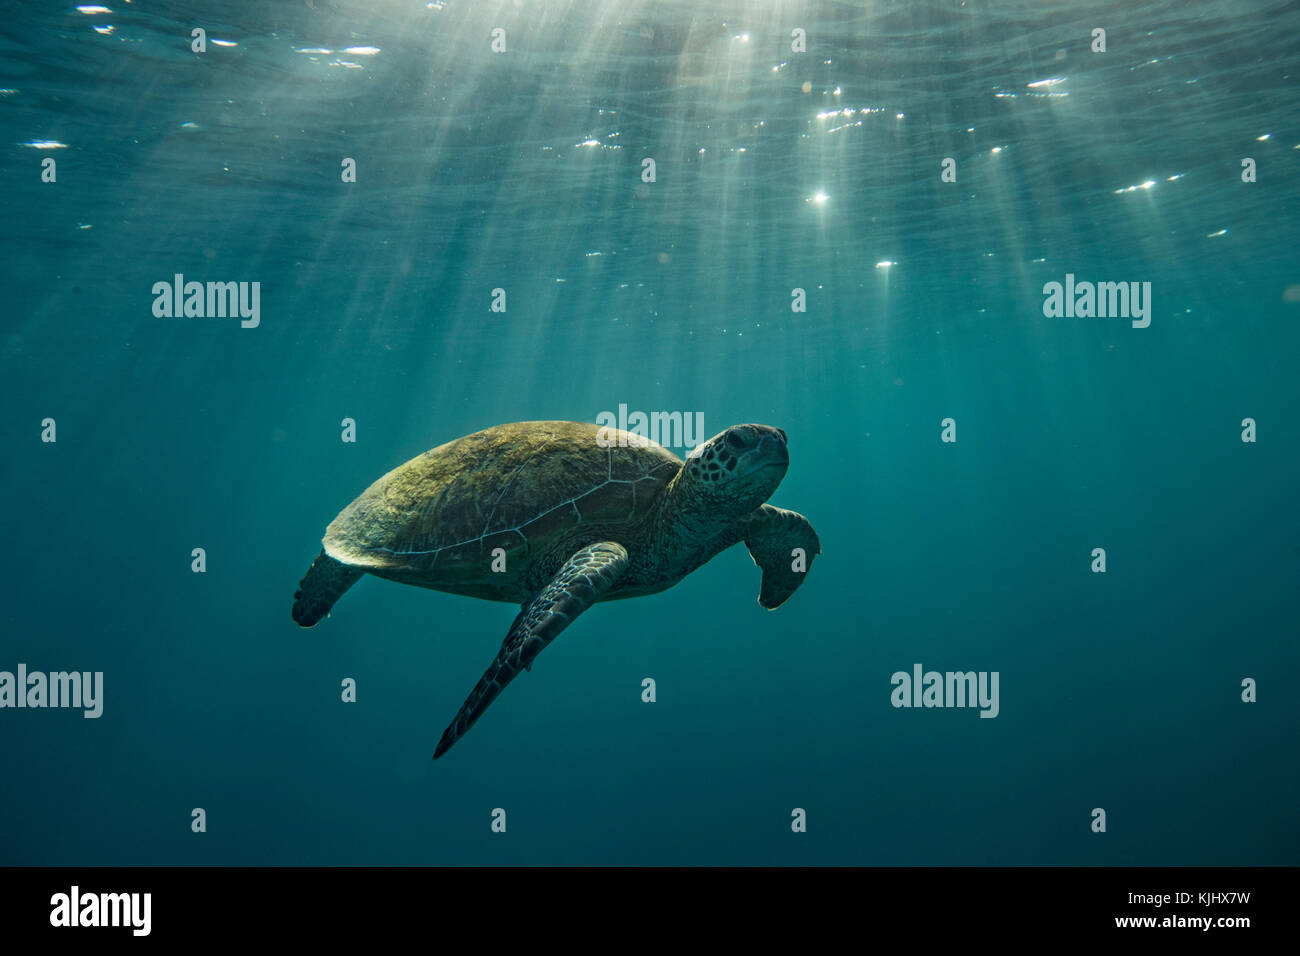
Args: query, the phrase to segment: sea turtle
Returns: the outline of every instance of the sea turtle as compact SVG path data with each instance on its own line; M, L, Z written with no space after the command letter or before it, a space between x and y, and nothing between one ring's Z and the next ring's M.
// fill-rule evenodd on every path
M668 588L726 548L743 540L762 573L759 603L770 610L779 606L797 590L820 547L818 536L803 515L764 504L785 475L789 461L786 432L761 424L734 425L692 450L685 461L658 444L615 428L563 421L504 424L441 445L383 475L328 525L321 551L302 580L293 605L292 618L303 627L314 626L364 573L439 591L523 605L497 655L436 746L435 760L463 736L510 680L581 613L596 602L653 594Z

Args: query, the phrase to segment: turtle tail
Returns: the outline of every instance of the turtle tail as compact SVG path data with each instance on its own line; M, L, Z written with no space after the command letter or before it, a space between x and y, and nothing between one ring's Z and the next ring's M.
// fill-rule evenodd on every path
M292 617L301 627L312 627L322 619L346 590L361 577L363 572L345 565L329 556L322 550L302 579L298 590L295 594Z

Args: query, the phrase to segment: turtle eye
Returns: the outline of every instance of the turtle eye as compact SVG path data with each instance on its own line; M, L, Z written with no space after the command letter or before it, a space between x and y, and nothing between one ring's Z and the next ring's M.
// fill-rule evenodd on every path
M735 429L727 432L725 439L726 444L733 448L740 449L746 445Z

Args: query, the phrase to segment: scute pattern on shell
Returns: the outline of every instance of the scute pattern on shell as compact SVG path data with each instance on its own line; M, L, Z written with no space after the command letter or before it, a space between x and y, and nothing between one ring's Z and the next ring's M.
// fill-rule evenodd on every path
M598 426L559 421L513 423L492 428L446 443L396 468L374 483L330 524L323 544L333 558L358 567L378 569L417 569L436 574L439 568L468 560L480 561L500 546L511 556L543 552L581 526L591 532L629 527L640 522L683 463L676 455L657 445L605 448L597 443Z

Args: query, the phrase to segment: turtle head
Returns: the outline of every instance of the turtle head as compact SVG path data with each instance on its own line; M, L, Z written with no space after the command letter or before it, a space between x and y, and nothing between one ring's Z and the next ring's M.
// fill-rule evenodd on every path
M771 496L785 476L789 463L786 433L782 429L760 424L741 424L729 428L691 450L676 481L680 492L689 495L716 517L739 517L754 511Z

